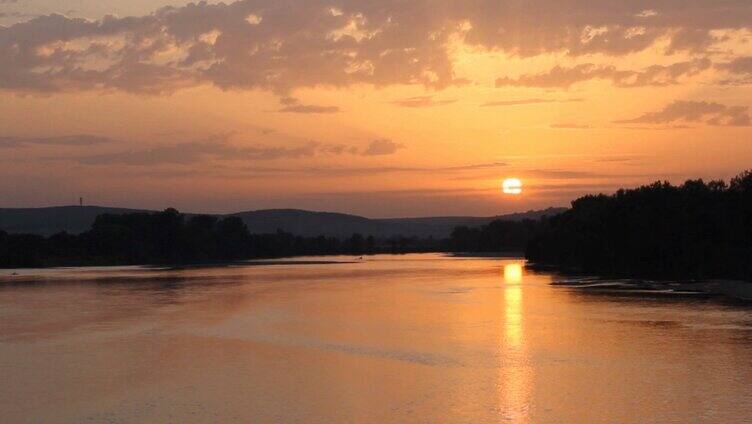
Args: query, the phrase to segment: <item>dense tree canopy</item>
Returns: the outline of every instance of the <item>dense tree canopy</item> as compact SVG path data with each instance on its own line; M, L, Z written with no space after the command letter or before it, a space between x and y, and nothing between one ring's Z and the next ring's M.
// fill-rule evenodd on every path
M575 200L566 212L537 221L496 221L481 227L456 227L449 240L422 239L399 237L381 239L355 234L345 239L326 237L302 237L281 231L269 234L251 234L242 220L236 217L186 216L171 208L159 213L106 214L98 216L90 230L79 235L61 233L45 238L37 235L0 233L0 267L27 267L57 265L179 263L215 262L301 255L354 254L385 252L451 251L460 252L524 252L530 261L588 273L661 278L752 278L752 172L747 171L732 179L728 184L723 181L688 180L678 187L662 181L633 189L617 191L614 195L589 195Z
M449 242L450 250L457 252L523 252L530 239L537 233L539 220L512 221L496 220L484 226L478 227L470 227L464 226L456 227L452 233Z
M748 279L752 277L752 172L747 171L732 179L728 185L722 181L689 180L678 187L662 181L630 190L620 190L613 195L586 196L573 202L570 210L541 223L536 235L527 246L526 256L532 261L553 264L590 273L669 278L696 278L723 277Z
M61 265L161 264L220 262L257 258L267 258L303 255L354 254L437 250L439 242L431 239L421 240L413 238L397 237L381 240L357 234L345 239L329 237L302 237L281 231L269 234L251 234L242 219L235 217L218 218L211 216L193 216L188 218L173 208L157 213L105 214L97 217L90 230L79 235L73 235L63 232L46 238L41 236L24 234L10 234L0 231L0 267L10 268Z

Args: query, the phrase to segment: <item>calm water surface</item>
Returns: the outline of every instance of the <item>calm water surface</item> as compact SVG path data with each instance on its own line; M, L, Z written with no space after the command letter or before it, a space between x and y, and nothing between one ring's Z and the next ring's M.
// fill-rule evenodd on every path
M522 260L450 258L439 255L371 256L357 262L196 268L175 270L132 268L29 270L10 278L8 270L0 272L0 423L156 422L449 423L752 423L752 309L717 301L596 295L549 285L554 276L525 270Z

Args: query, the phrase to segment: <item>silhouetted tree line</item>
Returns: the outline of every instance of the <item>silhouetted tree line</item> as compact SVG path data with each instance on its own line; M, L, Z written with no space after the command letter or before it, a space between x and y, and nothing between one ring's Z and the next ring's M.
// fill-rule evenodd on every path
M395 236L383 240L357 234L345 239L324 236L314 237L303 237L280 231L270 234L251 234L244 222L238 217L220 218L200 215L187 218L173 208L158 213L104 214L97 217L90 230L76 236L63 232L49 237L27 234L10 234L0 231L0 267L6 268L75 265L152 264L171 264L221 262L257 258L269 258L304 255L352 254L357 255L386 252L399 253L439 250L441 242L431 239L420 239Z
M729 278L752 279L752 172L748 171L733 178L728 185L723 181L690 180L679 186L674 186L666 182L659 182L629 190L620 190L613 195L589 195L573 201L571 209L557 216L541 221L535 235L527 245L526 255L531 261L556 265L589 273L664 278Z
M459 226L454 229L448 242L449 250L456 252L523 252L531 239L536 235L539 228L539 220L510 221L496 220L484 226L476 227Z
M622 189L611 195L589 195L575 200L566 212L539 220L518 222L496 221L479 228L456 227L447 244L451 251L484 252L525 251L526 258L533 262L593 274L661 278L727 278L752 279L752 172L747 171L732 179L728 184L723 181L688 180L678 187L661 181L634 189Z
M356 234L344 239L329 237L303 237L280 231L270 234L252 234L239 217L195 216L188 218L173 208L157 213L136 213L120 215L99 215L89 231L78 235L60 233L46 238L38 235L0 233L0 267L29 267L59 265L194 263L306 255L397 253L439 251L474 252L496 252L523 251L529 260L587 273L662 278L731 278L752 279L752 172L747 171L732 179L728 184L723 181L690 180L679 186L658 182L634 189L620 190L612 195L589 195L575 200L567 212L537 221L496 221L479 228L456 227L448 240L395 237L382 239Z

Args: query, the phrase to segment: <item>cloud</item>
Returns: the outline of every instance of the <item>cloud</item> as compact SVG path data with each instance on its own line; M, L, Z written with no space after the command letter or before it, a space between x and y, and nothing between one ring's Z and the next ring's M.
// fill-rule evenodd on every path
M611 156L599 158L594 159L596 162L607 163L620 163L633 162L639 160L643 158L642 156L632 155L627 156Z
M554 123L556 124L551 124L550 127L556 129L564 129L581 130L592 129L596 128L591 125L586 124L568 123Z
M494 162L490 163L486 163L466 165L449 167L439 168L433 168L446 171L460 171L471 170L492 169L496 169L500 167L504 167L508 164L501 162Z
M233 146L225 143L205 142L187 142L128 151L84 156L77 158L78 163L92 165L110 165L114 164L131 165L189 164L200 162L209 159L250 160L265 160L285 158L296 158L313 156L316 152L317 144L311 143L294 148L278 147L243 147Z
M231 134L219 134L201 140L158 145L153 147L73 157L61 157L47 158L54 160L73 160L79 163L89 165L135 165L140 166L163 165L181 165L192 164L214 160L231 161L258 161L305 158L316 156L362 155L369 156L390 155L405 146L388 140L374 140L364 148L346 144L321 143L316 141L303 142L291 147L239 144L230 143ZM0 138L0 147L2 147L2 138ZM85 139L79 142L89 141Z
M229 140L231 135L223 134L196 141L159 145L154 147L76 157L56 158L52 159L72 159L82 164L93 165L134 165L143 166L168 164L179 165L192 164L212 160L236 161L288 159L304 158L319 155L361 154L360 150L355 146L340 144L329 144L310 141L291 147L287 147L260 145L245 145L231 144Z
M670 124L672 125L635 126L626 126L618 127L619 129L628 130L646 131L665 130L671 131L676 130L688 129L692 129L695 127L685 124Z
M638 71L620 70L613 66L601 66L590 63L580 64L570 68L557 66L546 72L538 74L523 75L517 78L501 77L496 80L496 87L511 86L547 88L567 88L578 83L595 79L608 80L618 87L626 87L663 86L678 84L683 77L690 77L711 68L712 64L708 58L676 63L667 66L659 65L654 65Z
M333 106L306 105L305 105L290 105L282 108L277 111L287 113L314 114L325 114L336 113L340 111L339 107Z
M480 106L483 107L491 107L510 106L527 105L538 104L555 103L559 103L580 102L585 100L581 98L575 98L560 100L553 99L533 98L528 99L514 100L494 101L485 103Z
M578 171L555 169L527 169L519 172L524 176L545 179L574 179L597 178L608 176L608 174L602 174L586 171Z
M223 89L265 89L284 96L297 89L323 86L342 87L365 83L378 87L391 85L416 84L438 89L467 82L456 76L451 47L456 39L472 47L524 57L560 52L574 58L594 54L618 57L666 44L670 52L703 52L723 41L715 32L751 29L752 13L748 0L668 0L648 6L645 2L532 0L523 4L508 0L370 2L361 0L330 0L242 0L229 3L190 3L184 6L161 8L147 15L88 20L53 14L0 28L0 89L23 93L46 93L87 90L113 90L160 95L187 87L210 84ZM593 76L608 79L628 86L669 84L692 71L675 71L671 66L639 71L624 71L594 66L572 70L562 68L557 87ZM501 78L500 85L526 82ZM646 81L630 83L631 79Z
M752 74L752 56L747 56L743 57L740 57L726 63L717 65L718 68L739 74L746 74L744 75Z
M452 174L461 173L469 171L478 171L496 169L502 168L508 165L500 162L492 162L490 163L484 163L453 166L426 167L414 166L338 167L303 167L287 168L251 167L244 169L244 176L249 177L286 176L329 177L358 176L369 176L373 175L405 173L410 174Z
M717 126L748 126L752 124L752 119L748 111L748 107L740 106L727 106L719 103L699 101L674 101L659 111L647 113L632 119L614 121L615 123L626 124L666 124L675 122L700 123Z
M512 106L525 105L535 104L552 103L556 100L548 99L533 98L533 99L514 100L506 101L494 101L485 103L480 106L482 107Z
M718 82L722 85L746 85L752 83L752 56L746 56L737 58L729 62L716 65L716 67L731 74L730 78Z
M356 146L352 146L343 144L332 144L328 145L321 145L319 148L319 152L323 154L333 155L350 154L358 154L359 150Z
M388 155L396 153L400 149L404 148L404 145L393 142L391 140L382 139L378 140L371 141L367 148L363 151L363 155L369 156L373 156Z
M391 103L399 106L415 108L428 107L440 106L450 104L456 102L456 100L434 100L432 96L416 96L418 97L413 97L394 101Z
M6 147L24 147L32 145L63 146L90 146L104 144L113 142L114 140L104 137L93 135L83 134L75 135L51 137L0 137L0 148Z
M708 49L713 45L721 41L725 41L727 37L717 37L706 30L693 28L681 28L673 34L669 45L666 52L669 54L685 51L695 53L703 52Z
M289 113L312 114L323 114L336 113L340 111L339 107L333 106L308 105L300 104L298 99L288 96L280 97L280 103L284 106L277 112Z
M686 36L683 31L689 31L696 34L711 34L712 29L749 27L749 23L744 23L742 16L749 17L750 10L744 0L732 0L721 4L707 0L672 0L648 3L644 2L620 2L616 0L608 0L597 2L575 1L532 1L521 4L507 1L495 2L490 1L472 2L484 16L475 15L470 21L472 28L466 37L469 41L482 46L490 46L522 56L533 56L545 52L564 51L573 56L600 53L611 55L623 55L646 49L662 39L671 42L675 37L686 40L675 47L694 50L705 45L703 40Z
M97 21L54 15L43 16L0 30L0 88L21 92L50 92L84 90L115 90L152 94L163 94L185 87L209 83L223 89L266 89L285 95L297 88L321 86L345 86L358 83L370 83L378 86L408 83L440 88L462 82L455 79L445 45L452 30L435 26L435 22L427 21L404 27L411 14L418 11L411 5L407 14L399 8L379 10L371 5L345 2L340 12L333 14L330 2L318 0L302 1L243 0L228 4L192 3L182 7L167 7L145 16L120 18L109 16ZM318 108L298 106L288 108L293 112L319 112ZM257 19L247 20L253 14Z
M36 16L36 15L27 14L18 12L0 12L0 18L28 18ZM0 4L2 4L1 1Z

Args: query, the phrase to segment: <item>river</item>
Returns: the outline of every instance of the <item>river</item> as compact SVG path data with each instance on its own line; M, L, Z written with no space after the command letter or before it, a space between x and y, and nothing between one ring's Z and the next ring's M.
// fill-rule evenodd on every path
M752 307L718 300L594 293L552 285L556 275L526 269L521 258L459 258L436 254L422 255L310 258L260 264L172 269L136 267L84 268L0 271L0 423L77 423L81 422L174 423L242 422L247 423L729 423L752 422Z

